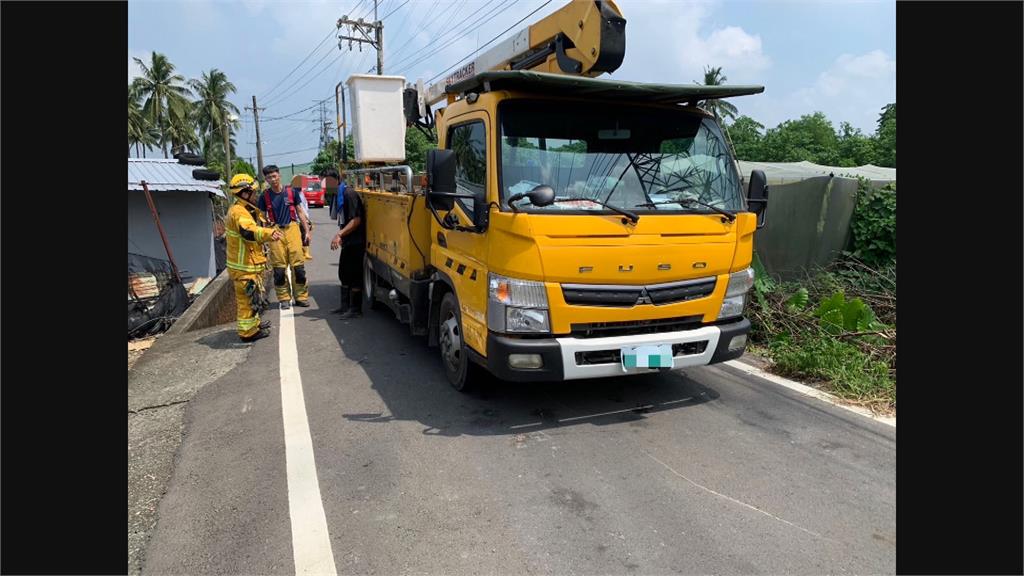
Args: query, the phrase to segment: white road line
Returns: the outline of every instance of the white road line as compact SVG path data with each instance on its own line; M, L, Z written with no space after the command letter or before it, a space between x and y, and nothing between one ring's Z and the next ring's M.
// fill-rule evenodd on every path
M896 418L877 415L865 408L843 404L833 395L798 382L793 381L767 372L756 367L737 360L724 361L724 364L798 392L824 401L844 409L872 419L896 428Z
M286 456L288 497L295 571L296 575L337 574L319 487L313 449L306 411L298 362L293 310L281 310L279 346L281 390Z

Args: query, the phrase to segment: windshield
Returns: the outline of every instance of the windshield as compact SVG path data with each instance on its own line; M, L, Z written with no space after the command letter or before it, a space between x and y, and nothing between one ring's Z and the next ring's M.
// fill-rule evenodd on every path
M312 181L314 182L307 183L306 190L307 191L319 191L321 190L321 186L319 181Z
M685 201L691 199L735 212L744 209L739 180L728 146L716 122L683 110L572 102L541 102L517 100L503 103L500 112L500 183L502 209L508 209L507 198L542 184L552 186L559 202L542 208L531 206L528 200L517 202L517 207L526 211L551 212L588 210L608 211L592 199L640 213L661 212L710 212L707 207Z

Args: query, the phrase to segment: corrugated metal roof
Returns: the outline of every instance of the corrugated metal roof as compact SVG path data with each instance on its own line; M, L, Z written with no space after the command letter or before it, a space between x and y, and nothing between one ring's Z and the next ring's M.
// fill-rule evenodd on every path
M225 197L220 187L224 185L223 180L210 181L194 179L191 174L194 169L205 169L205 166L193 166L182 164L173 159L156 159L128 158L128 190L142 191L141 181L145 180L150 191L194 191L212 193Z

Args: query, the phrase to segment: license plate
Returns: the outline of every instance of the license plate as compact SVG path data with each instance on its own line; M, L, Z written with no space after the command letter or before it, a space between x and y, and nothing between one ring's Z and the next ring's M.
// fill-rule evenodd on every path
M634 347L627 347L621 348L621 364L624 371L643 369L665 370L673 368L672 344L659 344Z

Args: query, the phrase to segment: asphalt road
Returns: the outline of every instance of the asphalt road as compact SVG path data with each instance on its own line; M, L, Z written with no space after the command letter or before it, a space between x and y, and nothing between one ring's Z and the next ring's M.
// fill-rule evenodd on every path
M335 228L324 209L314 209L314 260L307 263L313 307L293 310L298 366L329 550L338 574L440 574L895 573L896 429L722 365L648 376L556 384L493 383L474 395L459 394L447 384L437 350L415 337L387 311L369 312L360 320L343 321L328 312L338 301L337 254L327 248ZM287 574L296 572L288 464L297 465L291 434L286 446L281 350L282 314L275 310L266 315L274 323L273 336L253 344L246 359L201 388L185 409L183 437L145 554L144 574Z

